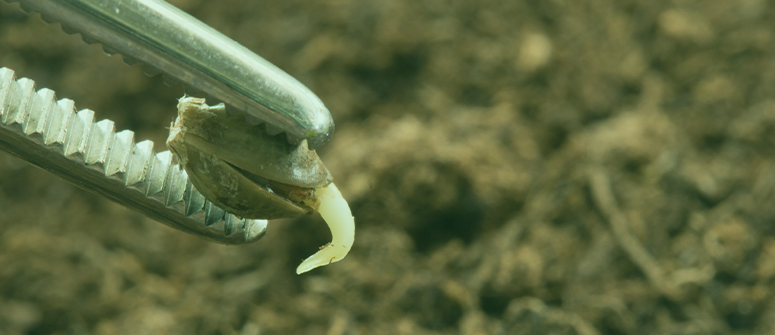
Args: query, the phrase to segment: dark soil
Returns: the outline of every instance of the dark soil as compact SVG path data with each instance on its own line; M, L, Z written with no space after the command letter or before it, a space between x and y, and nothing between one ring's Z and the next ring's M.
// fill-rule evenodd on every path
M333 113L338 133L319 151L352 208L357 224L356 244L345 260L297 277L294 267L331 238L319 216L270 223L270 233L256 244L236 247L213 244L171 229L64 182L7 154L0 157L0 334L469 334L770 334L775 332L775 105L775 8L768 0L646 0L542 1L526 0L440 1L436 0L220 1L178 0L172 2L286 70L317 93ZM6 3L0 1L0 63L90 110L162 146L182 87L169 87L101 50Z

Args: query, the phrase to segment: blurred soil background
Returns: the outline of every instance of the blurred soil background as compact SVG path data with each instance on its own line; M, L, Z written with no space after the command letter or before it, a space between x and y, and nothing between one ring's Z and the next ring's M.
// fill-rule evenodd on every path
M0 334L330 334L772 334L775 330L775 26L775 6L766 0L637 0L545 1L523 0L437 0L217 1L179 0L171 2L253 50L303 82L321 97L336 119L337 135L319 151L351 206L357 223L356 245L343 261L298 277L293 269L331 238L319 216L272 222L267 236L257 244L234 247L216 245L169 228L84 191L4 153L0 156ZM89 45L11 4L0 2L0 64L66 97L146 139L162 148L182 87L166 87L159 77L146 78L140 66L125 66L120 56L107 57L98 45Z

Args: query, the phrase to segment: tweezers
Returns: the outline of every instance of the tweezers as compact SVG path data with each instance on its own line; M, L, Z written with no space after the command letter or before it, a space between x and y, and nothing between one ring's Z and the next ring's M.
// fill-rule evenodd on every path
M166 80L185 83L188 92L200 92L232 109L244 112L248 121L265 123L269 133L285 133L289 142L316 149L333 136L334 125L330 113L316 95L292 77L246 48L164 1L156 0L19 0L22 9L40 13L45 21L61 23L64 31L80 33L86 42L100 42L107 53L120 53L127 63L143 62L146 70L162 72ZM213 205L197 191L169 151L155 153L151 141L134 142L134 132L127 130L116 132L111 120L94 121L94 112L88 109L77 111L71 99L57 100L53 91L48 89L36 90L33 81L26 78L16 79L13 70L0 67L0 148L79 186L142 213L169 226L219 243L238 244L256 241L266 233L266 221L239 218Z

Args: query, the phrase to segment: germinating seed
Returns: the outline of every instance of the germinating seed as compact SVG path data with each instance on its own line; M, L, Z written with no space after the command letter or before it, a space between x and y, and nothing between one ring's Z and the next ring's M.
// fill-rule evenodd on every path
M202 98L182 97L178 105L178 116L171 127L167 145L183 167L194 185L208 200L234 214L250 219L271 219L296 217L318 211L327 223L333 236L332 241L301 263L297 269L298 274L341 260L347 255L354 241L354 219L347 203L332 181L331 175L315 152L308 149L306 143L294 146L281 137L268 134L263 126L249 125L241 115L228 115L223 105L208 106Z

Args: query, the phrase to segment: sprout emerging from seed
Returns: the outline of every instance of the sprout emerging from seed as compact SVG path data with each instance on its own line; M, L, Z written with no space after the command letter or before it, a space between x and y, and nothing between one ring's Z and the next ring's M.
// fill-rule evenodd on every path
M319 212L328 225L332 235L332 241L321 248L318 252L304 260L297 268L297 274L302 274L320 266L324 266L342 259L347 255L354 241L354 218L347 203L335 185L332 183L327 186L317 190L317 196L320 202Z
M281 136L269 135L263 126L249 125L240 114L227 114L223 105L208 106L202 98L182 97L178 105L178 117L171 127L167 145L186 171L193 184L202 195L213 203L234 214L251 219L268 219L296 217L319 211L332 232L333 240L314 255L305 260L297 269L298 274L341 260L349 252L354 240L354 220L346 201L333 183L330 174L314 151L307 148L306 142L292 146Z

